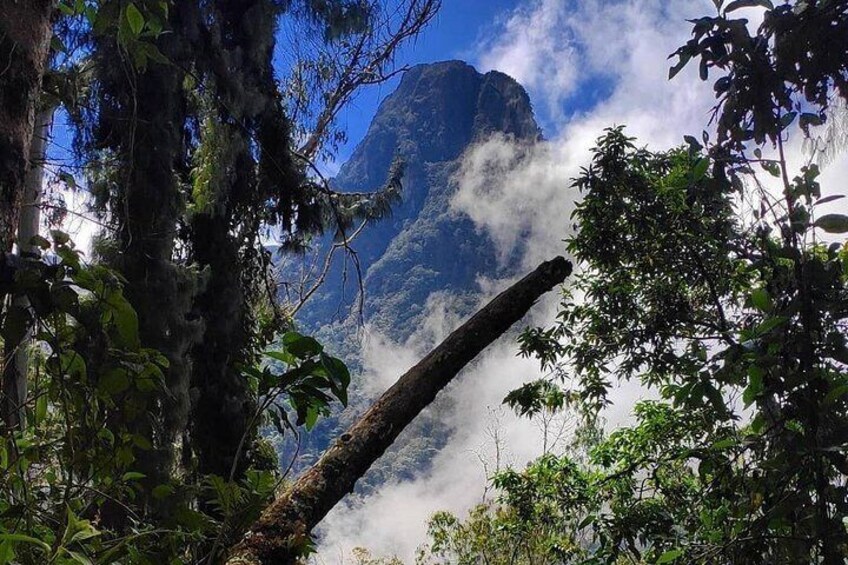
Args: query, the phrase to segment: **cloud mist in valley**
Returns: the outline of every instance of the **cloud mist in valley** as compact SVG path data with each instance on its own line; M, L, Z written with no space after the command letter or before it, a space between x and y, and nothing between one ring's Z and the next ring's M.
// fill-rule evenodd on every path
M694 65L669 82L667 56L688 39L689 27L686 20L715 10L708 1L661 2L642 0L613 2L540 0L507 14L492 26L491 40L480 43L475 62L481 71L497 69L513 76L527 88L545 130L546 140L535 145L520 144L501 134L469 147L454 180L456 191L450 204L490 237L501 261L517 261L522 273L565 250L563 241L569 234L576 193L569 183L590 160L590 149L606 127L623 123L640 144L658 150L682 144L684 134L699 135L707 127L714 98L710 83L699 82ZM407 562L413 561L416 547L425 541L426 523L434 511L445 509L461 515L481 500L487 483L482 458L491 464L493 413L510 462L519 467L542 453L542 436L537 425L498 408L506 392L541 374L535 361L518 358L514 333L504 337L482 354L444 394L453 399L447 419L453 434L427 471L411 481L393 481L366 497L343 503L323 522L319 561L334 563L350 556L351 548L362 545L378 556L396 555ZM363 355L366 378L375 390L385 388L460 322L450 312L450 297L440 294L429 298L425 322L405 343L394 343L391 338L368 330ZM630 383L614 392L615 406L606 415L610 426L625 421L634 402L648 393ZM531 312L522 325L549 324L556 312L558 296L551 292ZM480 304L507 286L511 281L480 280ZM587 102L594 84L610 85L603 98ZM844 158L825 171L825 177L846 174ZM800 142L793 149L796 160L802 157Z

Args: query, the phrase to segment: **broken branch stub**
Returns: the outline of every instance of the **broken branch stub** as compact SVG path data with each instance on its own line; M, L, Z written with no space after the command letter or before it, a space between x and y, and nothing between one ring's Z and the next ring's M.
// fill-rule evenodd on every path
M356 482L385 451L402 431L470 361L526 314L539 297L564 281L571 272L572 264L560 256L545 263L500 294L457 329L405 374L377 400L363 416L325 452L317 463L300 477L285 493L269 505L243 538L229 553L228 565L262 565L294 563L309 540L311 531L346 494L352 491Z

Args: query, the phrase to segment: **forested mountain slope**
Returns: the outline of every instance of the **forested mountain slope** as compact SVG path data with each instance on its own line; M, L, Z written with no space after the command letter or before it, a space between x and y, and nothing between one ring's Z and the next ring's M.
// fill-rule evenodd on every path
M358 281L350 263L345 277L343 262L337 259L322 289L299 313L297 322L304 331L312 333L360 373L362 321L374 332L402 345L423 322L428 298L437 294L451 301L451 314L466 316L475 305L479 278L499 278L513 275L511 262L498 257L487 234L478 231L470 219L450 206L457 187L450 180L461 164L462 153L475 142L499 132L532 144L542 138L527 94L521 85L507 75L494 71L482 74L461 60L415 66L405 74L398 88L383 101L366 135L333 181L334 187L345 192L374 190L384 184L394 158L399 157L405 164L401 202L394 206L392 216L367 227L352 243L360 262L364 291L364 306L361 319L356 306ZM423 416L364 481L367 487L392 477L404 477L425 465L429 453L443 444L449 433L432 414ZM364 383L354 375L351 408L339 417L323 421L304 441L296 469L313 462L330 439L342 431L364 401ZM293 452L290 446L282 449L284 465Z
M454 191L449 179L459 164L458 159L470 144L495 132L500 132L531 141L542 136L533 116L529 98L522 87L510 77L498 72L480 73L461 60L414 66L404 76L397 90L382 103L365 137L333 181L336 188L348 192L372 190L384 184L393 160L398 156L405 164L402 201L394 207L391 217L368 227L353 243L361 265L365 290L365 320L399 339L407 338L412 327L411 321L419 314L427 296L435 290L465 290L473 288L476 276L494 276L498 271L495 255L484 235L476 233L470 220L450 209L449 201ZM344 285L341 280L341 262L337 262L333 275L298 317L304 327L315 329L346 318L357 293L357 282L352 272Z

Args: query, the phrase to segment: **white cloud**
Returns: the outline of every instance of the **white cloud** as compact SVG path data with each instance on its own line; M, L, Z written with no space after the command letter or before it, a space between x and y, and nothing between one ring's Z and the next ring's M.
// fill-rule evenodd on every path
M566 24L568 13L568 4L560 0L544 0L516 9L496 24L497 30L488 36L495 38L486 42L478 64L483 71L496 70L509 74L527 88L544 93L544 98L538 101L549 103L548 111L556 113L557 103L572 94L577 86L580 70L575 46L572 42Z
M453 181L459 186L451 204L455 209L468 215L479 228L487 232L493 239L501 261L514 260L515 251L521 252L522 270L530 269L542 261L563 253L562 239L566 236L576 194L569 186L578 166L588 154L569 151L564 144L544 143L533 146L517 142L502 135L497 135L468 149Z
M481 459L492 465L495 458L491 431L496 428L501 436L501 461L522 466L541 453L541 436L535 424L499 409L503 396L518 384L538 373L538 366L534 361L517 357L514 336L506 336L491 347L442 393L455 400L443 423L454 432L448 444L435 458L429 471L413 481L398 481L384 485L365 499L343 502L322 523L321 560L335 564L341 555L349 557L353 547L364 546L378 555L396 555L412 563L415 550L426 538L426 524L430 516L439 509L461 513L482 500L487 479ZM444 323L450 316L450 297L440 296L428 302L429 315L420 329L402 347L392 343L383 336L371 335L365 351L365 380L375 380L387 386L419 358L421 353L445 337L458 323ZM556 295L551 293L532 313L528 323L546 323L556 310Z
M583 106L598 93L589 92L599 84L610 83L613 94L597 108L588 110L595 115L604 107L626 109L625 115L613 115L615 122L655 129L641 113L647 109L651 116L668 110L668 95L674 96L675 110L683 110L682 104L690 104L686 115L697 114L697 127L703 124L707 107L696 102L709 88L691 88L694 81L678 79L669 84L667 56L688 39L689 29L686 20L714 11L713 3L706 0L681 0L674 2L654 0L531 0L495 24L485 40L477 46L477 63L481 70L496 69L511 75L527 88L535 105L540 105L546 124L559 131L563 117L574 114L565 104Z
M532 99L554 109L553 135L547 143L530 148L498 135L470 149L455 180L460 187L451 205L468 215L494 239L503 260L511 259L516 250L526 250L522 257L524 269L562 251L576 195L569 185L590 158L590 149L606 127L625 123L628 133L638 138L638 143L661 149L682 143L684 133L699 133L705 126L714 100L710 85L699 81L692 68L683 71L675 81L669 81L667 56L688 39L687 19L709 11L712 3L695 0L666 3L653 0L558 2L551 0L537 0L506 18L498 40L480 45L479 63L482 68L498 68L524 80ZM612 81L609 96L577 114L560 107L578 84L590 86L599 78ZM581 70L574 83L560 91L557 77L569 76L573 67ZM561 41L570 47L553 53L551 47ZM522 64L514 62L518 52L527 57Z
M361 546L380 556L398 555L407 563L413 563L416 549L425 541L427 520L437 511L445 510L461 515L482 500L487 491L487 471L494 471L498 458L502 469L509 464L519 469L543 453L544 434L537 421L518 417L500 405L506 393L523 382L540 377L537 361L518 357L515 335L506 335L491 346L442 393L454 400L443 424L454 431L447 444L434 459L430 470L410 481L393 481L363 499L349 499L338 505L322 523L319 562L338 563L350 558L353 548ZM428 300L427 310L429 314L419 330L402 345L395 344L384 336L372 333L364 350L365 368L363 381L377 382L386 387L460 323L452 318L451 298L445 295L439 295ZM604 415L611 428L627 420L631 406L646 394L637 384L626 384L615 389L616 405ZM520 326L550 323L556 312L559 296L554 292L544 296ZM507 285L507 281L485 281L486 290L479 299L482 304Z

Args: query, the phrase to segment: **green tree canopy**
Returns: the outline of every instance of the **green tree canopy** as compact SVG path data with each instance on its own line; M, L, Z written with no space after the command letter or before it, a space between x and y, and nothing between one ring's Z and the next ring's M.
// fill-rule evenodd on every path
M790 170L786 147L790 136L817 137L836 100L848 98L848 4L836 1L718 2L716 15L693 20L693 38L677 51L671 77L690 61L700 65L701 79L715 78L717 138L685 136L685 146L667 151L645 150L621 128L608 129L598 141L590 163L573 182L583 197L573 214L576 232L567 245L581 269L564 295L556 322L551 327L530 329L521 336L522 354L537 357L551 378L515 390L505 401L524 414L564 406L579 413L588 427L597 426L603 408L616 399L612 389L618 382L636 380L661 398L635 406L635 422L562 457L545 456L522 471L507 471L494 479L501 492L500 502L461 521L441 514L433 520L425 562L470 562L491 558L498 562L631 563L843 563L848 553L848 458L848 265L848 215L824 212L821 206L845 197L820 184L815 154L798 170ZM760 6L764 21L754 31L736 10ZM515 559L501 557L513 547Z

